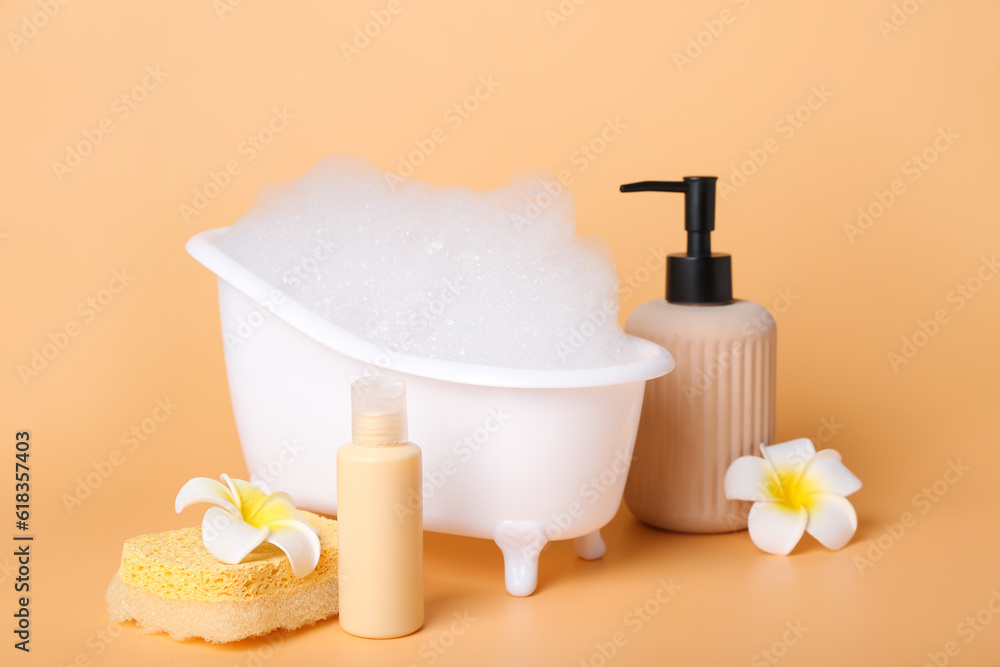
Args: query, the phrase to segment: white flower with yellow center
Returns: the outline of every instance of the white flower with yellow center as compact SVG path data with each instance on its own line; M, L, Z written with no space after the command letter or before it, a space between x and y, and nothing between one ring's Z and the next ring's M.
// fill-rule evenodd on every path
M285 553L289 560L294 576L303 577L315 570L320 554L320 543L317 531L295 507L289 495L283 492L268 494L247 481L232 478L222 474L225 485L213 479L201 477L189 480L179 491L175 501L175 509L178 513L188 506L199 503L210 503L220 506L207 509L202 524L202 535L205 546L210 553L224 563L239 564L248 554L265 541L275 545Z
M765 552L784 556L792 551L806 531L825 546L838 551L850 541L857 529L857 515L852 505L845 497L861 489L861 481L843 465L839 452L828 449L817 452L808 437L770 446L760 445L762 457L744 456L733 461L726 473L724 484L726 499L753 501L748 518L748 530L753 543Z

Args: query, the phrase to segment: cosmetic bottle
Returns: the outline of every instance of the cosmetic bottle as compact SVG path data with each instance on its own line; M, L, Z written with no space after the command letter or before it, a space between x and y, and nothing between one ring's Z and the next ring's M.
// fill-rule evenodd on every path
M341 446L337 453L337 486L339 613L340 626L351 635L369 638L390 638L410 634L421 627L424 617L422 541L421 449L408 441L405 384L400 380L374 376L359 379L352 384L352 442Z
M696 533L714 533L745 529L750 502L725 500L723 479L731 462L740 456L757 454L760 443L771 444L774 436L776 325L768 310L754 302L732 299L731 255L711 252L711 233L714 229L716 177L685 177L682 182L649 181L620 186L622 192L677 192L685 195L685 228L687 232L687 253L668 255L666 297L639 305L627 319L626 332L657 343L669 351L676 361L675 371L647 383L634 453L625 490L626 505L642 522L667 530Z

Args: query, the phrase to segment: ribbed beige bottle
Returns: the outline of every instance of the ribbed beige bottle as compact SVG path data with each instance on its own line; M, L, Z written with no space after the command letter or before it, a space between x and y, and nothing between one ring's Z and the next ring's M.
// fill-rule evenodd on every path
M358 379L352 386L352 442L342 446L337 453L337 510L339 541L338 565L340 625L349 634L368 638L391 638L409 634L420 628L424 619L422 544L421 449L407 441L405 386L402 381L378 377Z
M723 482L728 465L739 456L759 454L758 445L774 442L776 327L772 315L761 305L740 299L725 305L686 305L657 300L641 304L629 317L625 331L660 344L675 357L675 371L647 383L633 460L625 489L626 506L643 522L668 530L695 533L715 533L745 529L750 503L725 500Z

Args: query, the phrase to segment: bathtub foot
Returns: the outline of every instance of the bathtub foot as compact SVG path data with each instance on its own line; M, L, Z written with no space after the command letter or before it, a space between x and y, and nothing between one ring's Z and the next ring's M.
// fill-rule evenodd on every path
M581 558L587 560L593 560L601 558L605 554L606 546L598 529L591 533L574 539L573 543L576 554Z
M503 553L505 569L505 583L508 593L513 596L522 597L531 595L537 586L538 558L547 541L539 523L532 521L503 521L495 529L494 540Z

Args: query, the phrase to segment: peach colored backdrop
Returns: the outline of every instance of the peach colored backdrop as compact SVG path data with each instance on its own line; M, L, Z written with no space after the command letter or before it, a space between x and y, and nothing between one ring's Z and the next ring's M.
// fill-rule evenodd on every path
M0 651L4 664L129 665L138 662L207 665L298 664L785 664L994 664L1000 653L1000 542L997 513L1000 238L996 199L1000 145L1000 5L993 1L853 0L834 2L540 0L497 3L395 0L326 3L211 0L162 3L11 0L0 5L0 84L0 271L5 379L0 385L3 522L0 526ZM510 599L503 590L499 551L488 542L438 535L427 536L428 625L410 638L376 644L348 637L332 621L290 636L220 647L145 635L132 626L108 626L102 598L126 537L188 524L171 510L174 493L191 475L244 474L225 382L214 278L183 251L184 241L198 231L233 223L265 182L297 177L325 154L351 152L418 179L483 188L497 187L525 167L566 173L577 202L579 231L606 237L624 282L623 314L663 293L663 269L642 269L653 254L683 249L680 197L618 194L620 182L707 173L720 176L716 249L734 253L735 293L774 308L779 328L778 437L808 436L837 449L866 485L853 499L862 521L856 538L843 552L829 553L807 538L788 559L757 552L745 534L703 537L661 533L640 525L624 508L607 531L608 555L600 562L582 562L561 542L543 553L539 590L531 599ZM31 430L31 654L14 650L14 434ZM669 595L660 581L683 587Z

